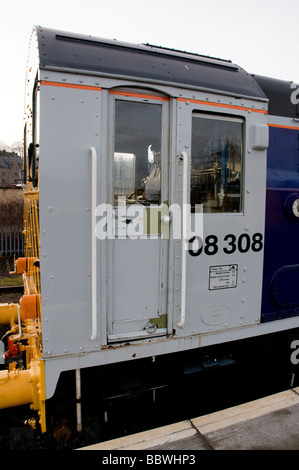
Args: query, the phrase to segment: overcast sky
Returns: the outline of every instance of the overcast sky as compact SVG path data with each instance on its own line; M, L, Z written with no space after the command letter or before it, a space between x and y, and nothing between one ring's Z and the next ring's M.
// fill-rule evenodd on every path
M292 81L299 83L299 63L298 34L299 0L113 0L0 0L0 15L1 19L0 38L0 62L1 66L0 83L0 140L10 145L23 139L24 89L28 47L32 28L35 25L135 43L148 43L231 60L249 72Z

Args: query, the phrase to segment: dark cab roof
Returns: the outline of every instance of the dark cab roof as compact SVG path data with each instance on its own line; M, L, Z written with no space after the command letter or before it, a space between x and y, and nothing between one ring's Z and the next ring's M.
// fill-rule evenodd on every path
M137 45L59 31L37 26L36 30L38 42L40 67L45 69L56 68L63 70L74 70L106 75L127 77L188 87L195 88L203 88L228 93L234 95L239 95L262 99L266 99L263 92L252 76L239 67L229 61L148 45Z

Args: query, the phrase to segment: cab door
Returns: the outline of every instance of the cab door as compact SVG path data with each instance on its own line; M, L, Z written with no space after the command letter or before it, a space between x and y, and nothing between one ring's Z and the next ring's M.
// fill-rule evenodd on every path
M268 131L264 113L255 111L255 107L248 103L246 111L237 106L223 104L219 113L219 107L202 100L187 100L181 99L178 103L178 145L183 149L188 161L188 181L187 194L189 205L188 214L193 225L198 212L202 213L202 233L195 233L186 240L186 257L183 261L183 276L185 270L184 319L178 323L177 335L203 333L242 327L260 322L261 294L263 263L266 174L266 154ZM208 101L214 101L212 95Z
M169 101L168 97L146 91L126 90L111 90L109 94L109 108L111 113L109 142L110 180L112 184L109 199L113 207L109 223L110 236L108 242L109 276L108 289L107 322L108 342L113 342L167 335L168 329L167 294L168 278L168 237L163 237L163 227L169 224L167 208L168 193L169 129Z

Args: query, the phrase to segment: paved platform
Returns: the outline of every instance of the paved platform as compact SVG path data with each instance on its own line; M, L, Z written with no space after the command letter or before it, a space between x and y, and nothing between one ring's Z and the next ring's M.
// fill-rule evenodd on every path
M143 450L168 451L180 450L187 451L210 450L299 450L299 387L293 389L207 415L151 430L85 447L77 450Z

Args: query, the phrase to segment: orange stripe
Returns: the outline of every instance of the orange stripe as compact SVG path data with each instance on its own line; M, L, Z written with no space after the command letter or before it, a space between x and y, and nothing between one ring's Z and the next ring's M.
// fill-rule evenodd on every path
M268 123L268 126L272 127L283 128L287 129L298 130L299 132L299 127L290 126L280 125L276 124Z
M159 96L142 94L131 92L120 91L110 90L109 93L110 94L118 95L123 96L139 98L156 100L165 101L169 101L171 100L167 97L161 97Z
M101 87L92 86L80 85L67 83L63 83L47 81L41 81L41 85L51 86L69 88L80 89L97 91L101 91Z
M182 98L178 98L177 101L187 102L205 105L233 109L248 111L249 110L253 112L265 114L267 114L267 110L262 110L246 107L231 105L224 104L222 103L218 103L205 101L190 99Z

